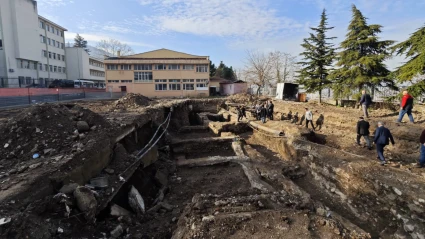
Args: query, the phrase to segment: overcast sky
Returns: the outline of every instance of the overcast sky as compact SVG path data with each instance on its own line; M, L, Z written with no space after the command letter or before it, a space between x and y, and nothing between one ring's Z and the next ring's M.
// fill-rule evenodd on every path
M337 45L343 40L351 17L351 3L355 5L368 19L368 24L379 24L383 26L381 39L403 41L414 31L425 24L425 1L420 0L248 0L61 0L38 0L38 13L68 29L65 35L67 42L72 42L76 33L80 33L93 47L101 39L114 38L131 45L136 53L165 48L197 55L209 55L214 63L224 62L237 68L243 67L246 49L256 49L262 51L278 50L296 55L302 51L300 44L303 38L308 37L309 27L318 25L323 7L327 9L330 26L336 27L328 34L338 37L335 41ZM397 66L404 59L396 58L387 62L390 68Z

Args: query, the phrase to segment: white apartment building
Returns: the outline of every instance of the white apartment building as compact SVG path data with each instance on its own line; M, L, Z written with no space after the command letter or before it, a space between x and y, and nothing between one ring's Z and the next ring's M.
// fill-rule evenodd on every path
M0 0L0 87L23 87L34 84L42 86L46 86L52 81L58 79L67 79L67 72L65 58L65 45L64 32L66 29L45 18L38 15L37 2L34 0Z
M105 88L105 72L103 60L94 57L89 55L83 48L71 47L65 47L66 56L66 60L68 73L68 80L94 81L94 87L101 88Z

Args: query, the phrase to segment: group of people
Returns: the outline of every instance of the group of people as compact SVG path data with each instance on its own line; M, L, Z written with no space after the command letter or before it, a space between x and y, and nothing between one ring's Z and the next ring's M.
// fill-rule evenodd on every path
M359 146L361 137L363 137L369 150L373 149L372 148L371 142L369 137L370 133L369 131L370 125L364 118L369 118L368 109L372 102L370 95L364 90L362 92L362 96L359 102L362 107L364 116L360 118L357 124L357 137L356 141ZM383 122L378 122L378 127L374 133L373 142L376 146L377 153L377 157L380 161L381 165L385 165L387 162L384 156L384 148L391 142L392 146L395 144L394 139L389 129L385 127ZM398 118L396 122L400 123L405 115L407 114L411 123L414 123L414 119L412 115L413 103L413 97L405 90L402 97L400 105L400 109ZM420 148L420 157L417 166L419 168L425 167L425 130L422 131L419 141L421 145Z
M267 101L267 102L262 104L258 103L254 106L255 113L257 120L261 120L262 123L265 123L267 119L272 120L274 119L274 105L272 101Z

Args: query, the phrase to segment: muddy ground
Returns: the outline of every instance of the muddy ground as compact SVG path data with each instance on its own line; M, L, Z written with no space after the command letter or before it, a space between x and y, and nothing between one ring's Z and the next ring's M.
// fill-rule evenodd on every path
M355 144L355 125L361 110L309 103L275 102L275 120L267 122L264 126L285 132L285 138L274 138L266 133L251 129L245 119L243 123L214 121L215 115L226 99L210 100L150 100L143 96L129 95L117 101L97 101L62 104L49 104L19 109L0 110L1 153L0 164L1 169L0 218L12 219L0 227L0 234L5 238L265 238L423 238L422 221L424 216L422 187L425 183L425 170L412 168L418 157L418 138L425 125L422 107L415 107L414 114L418 124L394 124L397 112L386 109L372 110L370 121L373 129L378 121L385 121L395 137L396 145L387 149L386 153L391 163L384 167L379 166L374 152ZM301 112L304 107L312 108L315 118L321 114L325 117L322 129L312 133L313 138L305 138L305 128L282 119L282 113ZM88 187L97 203L95 210L84 211L76 200L75 189L61 194L63 187L74 183ZM136 164L136 154L146 146L171 110L172 105L173 110L167 132L140 164ZM133 185L144 199L146 212L140 215L131 205L128 194ZM230 102L250 104L258 99L247 95L230 96ZM108 178L108 188L93 188L90 179L99 177ZM241 136L242 147L239 151L234 148L234 136ZM78 133L78 121L87 122L89 129ZM123 209L118 215L110 215L116 204ZM195 164L205 159L208 166ZM350 177L345 182L338 177ZM34 191L34 186L46 189ZM372 182L382 182L377 187ZM399 196L397 190L402 191L403 196ZM222 140L214 140L222 135Z

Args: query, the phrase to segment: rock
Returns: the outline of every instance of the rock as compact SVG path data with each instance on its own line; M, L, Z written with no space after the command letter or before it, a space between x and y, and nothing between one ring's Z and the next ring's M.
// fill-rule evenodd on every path
M112 231L111 232L111 238L117 238L124 232L122 227L123 226L119 225Z
M4 146L4 148L8 148L9 146L9 144L7 142Z
M88 188L82 186L78 186L75 190L73 194L77 202L77 205L80 210L81 211L85 213L86 220L91 221L93 221L95 214L97 205L97 201L92 191Z
M420 198L417 200L421 203L425 203L425 200L421 198Z
M72 183L65 185L58 191L65 194L70 194L74 192L75 190L79 185L76 183Z
M38 128L36 128L36 133L40 133L42 131Z
M77 125L78 132L85 132L90 130L90 128L87 122L83 121L79 121L78 120Z
M424 209L423 209L420 207L414 204L408 204L409 209L413 212L420 214L424 213Z
M103 170L105 171L105 172L112 175L112 173L113 175L115 171L113 169L107 168Z
M18 170L16 169L11 169L9 172L9 174L13 174L17 173Z
M43 153L46 155L53 151L53 149L49 148L51 149L44 149Z
M21 173L27 170L28 168L28 166L22 166L18 169L18 173Z
M131 214L129 211L115 204L111 206L111 213L109 213L113 216L119 217L122 216L127 216Z
M176 216L175 218L174 216L172 219L172 222L176 222L177 220Z
M320 207L321 208L317 208L316 210L316 214L322 216L326 216L326 210L325 209Z
M79 134L78 138L79 136L79 139L85 139L86 137L86 135L84 134Z
M168 175L167 175L164 173L158 170L155 175L155 179L164 187L166 187L168 184Z
M42 163L43 162L38 162L40 163L33 164L28 167L30 169L34 169L39 167Z
M97 126L93 126L89 129L92 131L95 131L97 128Z
M61 233L60 234L64 232L64 231L60 226L57 231L59 232L57 233Z
M205 216L202 218L202 222L208 222L213 221L215 217L213 216Z
M398 189L394 187L393 186L393 190L397 195L401 196L402 194L402 192Z
M404 226L404 230L407 232L413 232L415 228L415 226L410 224L405 224Z
M144 201L142 197L138 191L134 186L132 186L128 196L130 208L131 206L132 210L138 214L144 214L145 212L145 206Z

